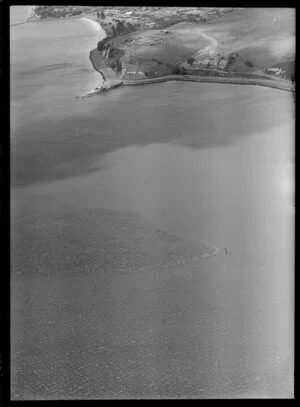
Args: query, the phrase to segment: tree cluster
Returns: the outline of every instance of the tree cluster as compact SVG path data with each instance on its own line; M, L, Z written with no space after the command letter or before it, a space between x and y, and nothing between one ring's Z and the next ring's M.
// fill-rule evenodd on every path
M194 62L195 61L193 57L189 57L191 58L188 58L187 63L192 66Z
M251 61L247 60L246 59L245 64L246 66L251 68L255 66L254 65Z

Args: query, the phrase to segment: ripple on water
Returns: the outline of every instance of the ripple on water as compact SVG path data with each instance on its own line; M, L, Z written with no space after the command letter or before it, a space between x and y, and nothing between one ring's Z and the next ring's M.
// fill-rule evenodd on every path
M12 230L12 260L13 270L17 275L50 274L62 273L67 274L82 275L96 271L101 272L113 271L118 272L146 271L147 267L156 265L171 267L208 257L217 253L217 249L204 244L199 244L169 233L154 227L140 216L129 212L120 212L104 209L85 210L80 212L71 207L63 207L61 205L57 208L53 207L51 213L42 213L44 210L18 212L13 215Z

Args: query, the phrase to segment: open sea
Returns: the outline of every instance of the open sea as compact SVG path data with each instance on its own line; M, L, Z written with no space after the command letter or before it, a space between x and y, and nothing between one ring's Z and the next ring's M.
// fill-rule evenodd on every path
M118 88L109 93L85 99L75 99L98 84L102 77L90 66L89 53L104 35L92 22L81 18L13 25L10 30L11 110L11 394L12 400L135 398L293 398L294 325L294 107L291 93L259 86L177 82ZM12 7L11 24L22 21L28 14L29 8Z

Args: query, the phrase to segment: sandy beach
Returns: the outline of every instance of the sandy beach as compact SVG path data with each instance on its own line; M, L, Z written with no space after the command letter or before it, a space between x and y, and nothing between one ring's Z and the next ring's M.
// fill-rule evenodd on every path
M34 11L36 6L16 6L14 7L18 9L14 13L10 13L10 26L13 26L26 23L30 18L34 17Z
M105 36L106 35L104 30L101 28L100 24L91 18L87 17L80 17L80 21L81 20L87 23L92 29L98 33L99 33L99 40L102 40ZM100 75L96 80L91 83L89 83L87 87L89 91L103 84L103 77L101 73L100 74ZM94 70L98 73L99 73L96 69Z
M29 9L28 10L27 19L32 18L34 15L35 7L37 6L28 6Z
M81 20L87 21L90 25L92 27L97 31L100 32L102 31L103 33L103 37L105 37L105 33L102 29L99 23L98 23L92 19L87 17L80 17Z

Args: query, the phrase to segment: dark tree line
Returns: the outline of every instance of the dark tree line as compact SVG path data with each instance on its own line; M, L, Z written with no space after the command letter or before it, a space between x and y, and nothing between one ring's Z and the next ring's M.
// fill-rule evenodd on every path
M99 18L104 19L105 19L105 14L103 10L100 11L102 12L97 11L97 19L101 19Z

